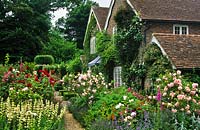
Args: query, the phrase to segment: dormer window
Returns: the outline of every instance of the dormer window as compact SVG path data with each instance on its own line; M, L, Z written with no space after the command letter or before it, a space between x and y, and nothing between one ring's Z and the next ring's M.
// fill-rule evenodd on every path
M179 25L177 24L173 26L173 34L185 35L189 34L189 30L187 25Z
M91 37L90 42L90 54L95 54L96 52L96 38L95 37Z

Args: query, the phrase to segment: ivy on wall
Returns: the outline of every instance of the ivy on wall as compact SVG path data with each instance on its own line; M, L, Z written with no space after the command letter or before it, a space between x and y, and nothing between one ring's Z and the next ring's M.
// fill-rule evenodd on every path
M117 33L115 36L115 42L116 48L118 52L118 57L121 65L123 65L129 67L132 65L133 61L135 61L137 58L139 50L140 45L143 37L141 31L142 23L140 22L138 17L134 14L132 10L125 10L121 9L121 11L120 9L115 17L115 20L117 24Z
M144 78L145 69L141 68L141 66L139 66L139 62L138 59L140 46L142 42L143 37L141 32L142 24L137 15L135 15L133 11L128 9L122 9L118 11L116 16L115 17L115 21L117 24L117 33L114 38L115 38L115 44L117 52L117 54L116 52L119 61L119 65L123 66L123 80L128 86L136 83L137 82L141 82L137 80L139 79L140 81L143 76Z
M163 55L159 47L155 44L150 44L144 49L146 50L144 54L144 63L147 68L147 77L152 79L153 83L159 76L159 75L163 74L167 71L171 71L172 70L172 66L168 59L164 56Z
M96 24L97 24L94 16L92 14L92 16L89 23L87 28L85 37L84 42L84 48L86 60L85 62L87 63L93 58L90 54L90 38L93 36L95 36L95 34L97 31L98 30L94 28L96 28Z
M97 32L96 38L96 42L98 55L102 56L101 57L101 64L99 66L99 71L104 73L105 76L107 81L110 82L112 79L113 81L113 69L116 65L118 61L117 62L117 57L116 55L117 53L115 45L114 45L111 37L105 32L99 32L98 34Z

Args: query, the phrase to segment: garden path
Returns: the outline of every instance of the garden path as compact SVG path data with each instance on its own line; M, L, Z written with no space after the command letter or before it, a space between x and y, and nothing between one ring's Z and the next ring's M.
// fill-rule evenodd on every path
M72 114L66 109L66 111L64 115L64 117L65 123L64 121L65 125L65 130L84 130L84 128L82 128L79 122L75 120ZM61 106L66 107L67 107L67 103L68 105L67 101L63 101L62 98L63 97L58 95L60 94L57 92L54 93L54 98L56 102L61 102Z

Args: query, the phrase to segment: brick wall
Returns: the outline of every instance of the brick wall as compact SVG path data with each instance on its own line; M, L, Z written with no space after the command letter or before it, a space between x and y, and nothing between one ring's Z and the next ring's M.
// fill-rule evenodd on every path
M181 23L163 22L150 22L152 23L148 23L147 26L148 27L149 25L149 29L147 30L146 41L147 44L151 42L152 34L155 33L168 33L172 34L173 32L173 25L176 24L181 24ZM193 23L183 23L183 25L188 25L189 29L189 34L200 35L200 25Z
M107 33L111 35L113 34L113 28L116 24L114 18L117 13L120 9L126 8L127 6L126 0L115 0L114 6L113 7L112 12L108 25L107 29Z

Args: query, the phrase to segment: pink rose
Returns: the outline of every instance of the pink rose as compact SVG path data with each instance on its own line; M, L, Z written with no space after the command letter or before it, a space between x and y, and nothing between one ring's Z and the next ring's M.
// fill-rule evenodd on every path
M171 91L170 95L173 99L176 93L172 92Z
M185 99L188 101L190 101L192 98L190 96Z
M185 113L190 114L191 114L191 111L189 110Z
M152 99L152 96L148 96L148 99Z
M174 82L174 84L181 85L182 83L181 84L181 79L175 79Z
M185 87L185 91L188 92L190 92L191 91L189 87Z
M174 113L176 113L178 111L175 109L170 110Z
M183 100L185 97L185 95L178 94L180 95L177 95L178 100Z
M166 86L164 89L165 92L168 91L168 87Z
M198 83L193 83L192 86L193 88L197 88L198 87Z
M179 85L178 90L182 90L182 86L180 86Z
M184 108L187 110L191 109L190 108L190 106L188 105Z
M166 96L167 94L165 91L162 96Z
M195 95L196 93L196 91L191 91L190 93L191 95Z
M179 106L179 102L176 102L175 105L177 108Z
M174 83L169 83L167 86L170 88L174 86Z
M195 103L196 103L198 102L194 99L191 100Z
M184 111L184 108L179 109L182 111Z

